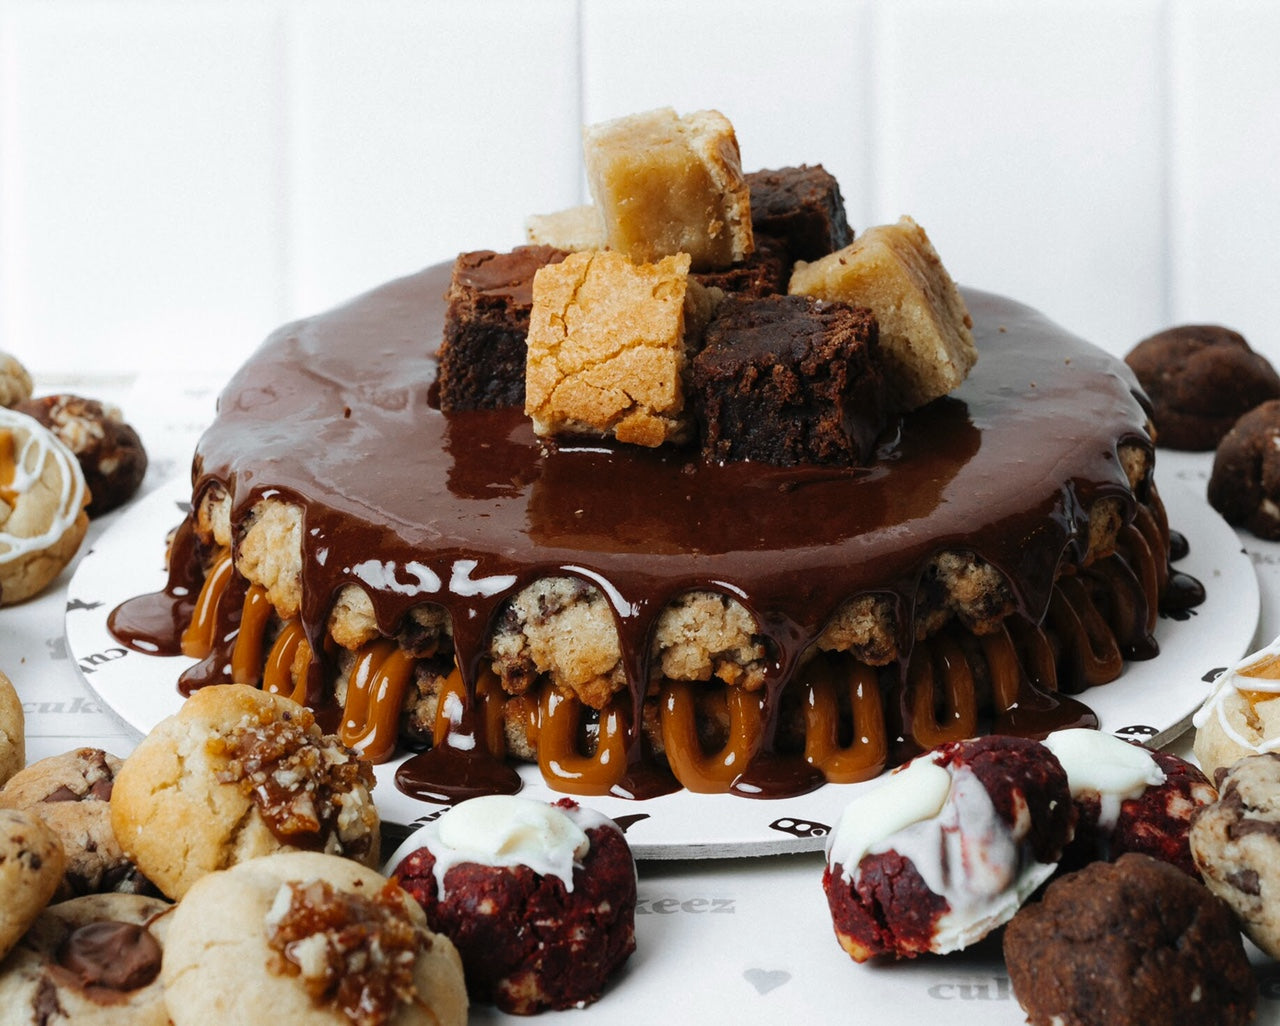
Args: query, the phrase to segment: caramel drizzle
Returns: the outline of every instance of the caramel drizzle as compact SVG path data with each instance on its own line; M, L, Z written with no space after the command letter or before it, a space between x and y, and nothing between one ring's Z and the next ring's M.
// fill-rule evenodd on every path
M1046 623L1058 639L1059 656L1047 630L1014 615L968 653L949 630L915 644L899 684L906 736L923 749L974 735L980 729L975 678L984 672L991 690L991 712L998 732L1019 732L1062 701L1054 693L1112 681L1124 665L1120 646L1153 626L1164 551L1159 514L1139 507L1141 515L1121 533L1121 553L1097 562L1087 573L1101 581L1108 609L1100 608L1083 574L1065 574L1054 587ZM630 689L617 694L588 732L583 703L544 684L537 696L506 696L492 670L480 670L472 693L457 665L439 685L431 739L440 746L473 709L479 713L478 747L493 758L506 758L506 720L513 718L536 748L541 775L552 790L585 795L616 793L635 764L639 731ZM846 656L823 654L812 658L795 680L802 691L804 760L830 782L856 782L877 776L893 759L886 728L884 673ZM776 724L777 695L722 686L727 724L724 742L709 752L701 739L699 698L717 693L709 684L662 680L657 699L662 746L674 777L689 791L726 793L771 745ZM348 676L338 736L373 762L385 761L395 754L400 714L420 659L387 637L360 647ZM255 585L246 589L231 657L232 679L306 702L312 651L299 620L285 621L269 648L264 642L274 613L264 589ZM212 652L234 576L230 553L223 553L208 572L183 639L184 654L204 659ZM840 743L842 724L852 724L848 742ZM1058 679L1064 661L1073 679Z
M13 431L6 429L0 429L0 500L11 506L16 504L18 496L16 491L13 487L17 471Z
M190 622L183 633L181 641L181 654L196 659L206 659L213 652L219 621L219 612L229 587L234 569L229 550L218 557L206 576L195 605Z

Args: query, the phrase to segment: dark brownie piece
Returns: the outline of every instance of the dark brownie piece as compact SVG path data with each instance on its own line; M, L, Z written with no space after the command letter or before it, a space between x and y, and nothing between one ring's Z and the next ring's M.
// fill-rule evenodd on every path
M444 411L524 405L526 342L532 305L532 279L540 267L563 260L567 253L550 246L521 246L506 254L487 250L462 253L457 257L447 298L448 303L439 360L439 404Z
M1140 341L1125 358L1151 401L1158 446L1191 451L1212 451L1240 416L1268 400L1280 398L1280 377L1265 357L1254 351L1239 333L1218 325L1184 325L1165 330Z
M719 271L696 272L690 275L704 286L718 288L727 293L758 298L769 295L786 294L791 270L791 265L785 240L757 234L754 239L754 250L747 259Z
M712 462L752 460L779 465L808 463L851 465L867 463L885 421L877 323L870 310L799 296L774 296L757 299L733 296L724 299L707 329L704 346L693 362L693 384L703 437L702 456Z
M785 239L791 260L812 261L844 247L852 241L853 233L849 225L837 180L820 165L754 171L745 176L749 185L753 233Z

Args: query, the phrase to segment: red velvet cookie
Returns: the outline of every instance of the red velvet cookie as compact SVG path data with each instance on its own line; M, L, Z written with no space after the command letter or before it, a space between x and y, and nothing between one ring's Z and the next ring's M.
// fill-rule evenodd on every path
M460 950L471 1000L494 1004L504 1011L517 1014L584 1006L599 998L607 983L635 949L636 868L624 836L612 822L565 799L553 805L510 796L490 796L463 802L412 835L388 863L388 870L424 908L431 928L449 937Z
M947 744L912 761L887 779L878 790L849 805L831 836L823 880L837 937L851 957L860 962L875 956L913 957L924 952L947 953L972 944L1012 917L1022 902L1052 875L1071 833L1075 816L1065 771L1051 751L1037 742L1020 738L995 736Z

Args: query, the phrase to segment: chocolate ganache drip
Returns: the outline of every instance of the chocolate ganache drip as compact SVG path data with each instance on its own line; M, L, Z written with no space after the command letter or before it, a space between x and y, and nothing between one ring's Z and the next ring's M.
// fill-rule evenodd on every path
M325 704L325 624L337 592L353 583L370 595L380 632L392 637L411 607L432 602L446 609L466 699L446 738L402 767L401 787L430 797L519 786L514 774L478 746L475 696L493 627L506 601L539 577L574 577L599 588L610 604L620 641L630 700L625 726L629 773L615 790L641 797L675 786L646 757L639 714L650 679L650 644L657 618L669 601L694 589L731 595L753 614L769 651L763 748L734 786L740 794L794 794L822 783L822 776L772 744L782 693L800 659L844 600L861 595L888 597L896 608L900 651L912 651L915 597L929 559L945 551L972 552L1004 575L1023 620L1035 626L1045 620L1059 567L1082 563L1089 540L1089 512L1098 501L1117 497L1127 518L1137 506L1117 451L1124 443L1150 448L1145 401L1127 367L1012 300L965 290L981 359L956 392L904 417L866 468L703 463L694 449L641 449L605 441L549 443L536 437L520 409L442 412L430 402L450 268L442 264L382 286L328 313L289 324L272 335L229 383L193 461L194 496L218 485L231 497L233 533L262 497L277 496L304 509L301 626L313 654L308 700ZM1088 710L1070 699L1030 693L1015 727L1035 733L1091 720ZM126 604L112 616L116 636L163 649L174 617ZM187 684L220 680L235 623L228 619L216 652ZM1144 606L1135 613L1129 656L1154 655ZM886 709L891 733L907 713Z

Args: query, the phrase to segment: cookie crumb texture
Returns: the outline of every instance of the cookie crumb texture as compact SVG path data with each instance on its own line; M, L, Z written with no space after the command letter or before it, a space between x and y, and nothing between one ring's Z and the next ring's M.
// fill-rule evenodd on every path
M611 826L588 829L590 848L581 866L574 867L572 891L556 876L538 874L527 866L495 867L466 862L452 866L445 875L443 895L437 884L434 855L425 847L408 855L393 874L425 910L431 928L451 938L461 954L471 998L514 1014L533 1014L544 1010L582 1007L598 999L609 981L635 949L634 914L637 893L634 863L623 835Z
M1014 993L1032 1026L1148 1026L1156 1023L1237 1026L1253 1019L1258 987L1229 909L1193 879L1171 865L1140 854L1127 854L1114 863L1096 863L1052 883L1041 901L1025 906L1005 929L1004 953Z
M330 735L323 735L310 712L287 698L243 685L216 685L196 691L177 714L158 724L125 762L117 776L111 801L112 823L123 849L154 884L172 898L180 898L200 876L255 856L292 848L344 855L366 865L376 865L379 855L379 819L370 792L373 785L372 769Z

